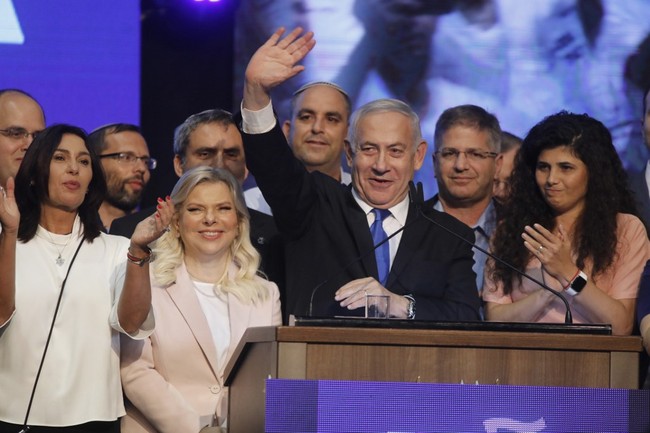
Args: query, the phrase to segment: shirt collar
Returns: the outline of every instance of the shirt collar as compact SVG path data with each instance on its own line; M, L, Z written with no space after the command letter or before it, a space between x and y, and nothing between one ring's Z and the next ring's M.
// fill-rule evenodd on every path
M341 168L341 182L342 184L347 185L351 184L352 180L351 174L343 170L343 168Z
M473 230L479 229L489 237L491 237L494 230L495 230L497 221L496 220L496 210L494 205L494 201L491 199L488 205L483 212L475 225L470 228L475 229ZM436 211L445 212L444 207L440 199L438 197L433 207Z
M488 205L482 214L477 223L475 228L479 228L484 231L487 236L491 237L493 232L495 229L497 224L496 211L493 200L491 199Z
M409 207L409 198L408 193L403 200L395 205L389 209L392 215L402 226L405 225ZM352 187L352 193L355 200L366 215L370 213L374 208L362 200L356 190Z

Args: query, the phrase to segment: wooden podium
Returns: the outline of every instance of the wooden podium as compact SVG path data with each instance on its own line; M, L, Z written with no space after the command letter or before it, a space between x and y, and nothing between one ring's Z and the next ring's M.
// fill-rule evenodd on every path
M327 380L392 381L399 382L465 383L634 389L638 387L639 353L643 350L640 337L619 337L604 335L549 334L545 333L462 330L369 328L323 327L296 326L255 328L247 330L226 369L226 383L229 387L229 433L264 432L265 380L269 378Z

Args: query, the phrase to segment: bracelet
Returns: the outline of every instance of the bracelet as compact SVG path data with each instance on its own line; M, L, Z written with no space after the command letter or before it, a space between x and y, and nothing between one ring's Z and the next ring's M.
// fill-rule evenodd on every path
M145 247L146 257L141 258L136 256L131 253L130 246L127 250L127 260L132 263L140 267L141 267L146 263L148 263L151 259L151 249L147 247Z

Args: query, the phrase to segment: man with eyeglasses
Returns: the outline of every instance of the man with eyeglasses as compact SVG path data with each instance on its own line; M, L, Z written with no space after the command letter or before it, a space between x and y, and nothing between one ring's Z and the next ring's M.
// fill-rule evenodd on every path
M150 171L156 168L156 160L151 158L147 144L138 127L131 124L117 123L101 127L93 131L89 136L89 142L100 158L106 179L107 187L107 194L99 210L99 215L106 230L110 229L113 220L132 213L138 209L144 189L150 179Z
M434 171L439 191L427 204L437 210L450 214L474 230L477 245L485 249L489 248L489 240L496 226L497 219L496 204L493 199L493 183L502 163L501 146L501 128L497 118L482 108L474 105L462 105L446 109L437 120L434 136L435 150L433 154ZM473 269L476 274L477 287L480 293L483 285L483 273L487 256L474 248L474 264Z
M2 89L0 93L0 186L5 186L9 177L15 177L27 149L37 133L45 128L45 119L42 108L38 102L30 95L18 89Z
M207 166L228 169L242 185L247 175L246 163L241 135L235 124L231 112L219 109L210 109L190 116L176 128L174 136L173 149L174 154L173 163L175 174L180 178L186 171L199 166ZM272 217L258 212L251 212L251 236L254 246L260 248L275 230ZM147 209L122 218L116 219L112 227L112 233L128 237L132 234L137 223L155 211L152 207L151 212ZM256 229L256 224L264 228L260 234ZM258 237L253 238L254 234Z

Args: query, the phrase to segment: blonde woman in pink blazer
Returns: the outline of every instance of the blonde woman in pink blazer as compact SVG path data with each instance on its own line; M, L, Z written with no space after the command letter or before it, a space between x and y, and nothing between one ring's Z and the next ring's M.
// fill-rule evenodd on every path
M259 255L249 241L249 219L241 190L235 178L226 170L204 167L199 167L184 174L175 186L171 196L176 211L169 230L153 247L156 259L152 264L152 304L157 323L154 333L145 341L122 341L121 370L124 391L127 398L127 413L121 424L122 433L148 432L173 433L198 432L204 428L224 426L227 413L227 391L224 387L224 368L246 329L250 327L281 325L279 293L277 286L258 275Z

